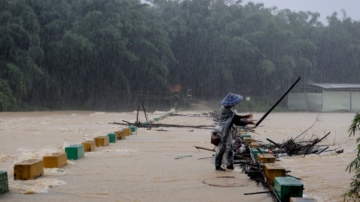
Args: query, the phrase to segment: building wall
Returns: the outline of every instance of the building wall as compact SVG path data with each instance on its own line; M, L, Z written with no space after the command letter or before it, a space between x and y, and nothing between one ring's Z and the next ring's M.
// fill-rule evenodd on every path
M338 112L349 111L360 112L360 92L351 92L351 96L349 91L324 91L324 95L321 93L289 93L288 98L288 109L295 111L301 111L324 112ZM324 99L324 104L323 102Z
M356 112L360 112L360 92L352 92L352 111Z
M322 93L306 93L307 102L308 108L309 111L316 112L322 112Z
M307 108L305 98L305 94L303 93L289 93L288 96L288 100L287 105L288 103L288 108L289 110L300 111L307 111Z
M335 112L350 111L350 91L324 91L324 112Z

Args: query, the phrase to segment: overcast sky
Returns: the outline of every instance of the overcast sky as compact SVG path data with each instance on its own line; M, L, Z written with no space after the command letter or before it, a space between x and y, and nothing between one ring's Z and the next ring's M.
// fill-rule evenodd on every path
M264 3L264 7L269 8L275 6L279 9L284 9L286 8L296 12L301 11L307 11L316 12L320 13L320 17L322 22L327 22L326 17L331 15L334 11L338 13L337 17L341 20L343 16L341 10L343 8L346 12L347 16L356 21L360 21L360 0L243 0L243 5L251 1L255 3Z

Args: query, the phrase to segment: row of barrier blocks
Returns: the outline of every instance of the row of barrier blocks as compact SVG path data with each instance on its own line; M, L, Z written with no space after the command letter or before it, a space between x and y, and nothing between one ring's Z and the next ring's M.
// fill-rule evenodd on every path
M52 155L44 156L43 155L43 160L35 159L30 159L19 162L14 165L14 180L29 180L42 176L44 173L44 168L59 168L65 166L67 163L67 154L63 153L53 153Z
M115 143L118 140L122 140L124 139L132 133L136 133L137 131L137 127L135 126L129 126L129 128L125 128L120 131L116 131L113 133L108 133L107 136L99 136L94 138L94 141L85 141L80 145L81 144L76 145L72 145L66 148L65 149L65 150L67 154L67 158L75 160L80 158L84 156L84 152L90 152L95 150L95 147L101 147L108 146L110 142L111 143Z
M91 140L82 142L82 144L76 144L65 148L65 152L67 153L67 158L69 159L76 160L80 158L84 157L84 152L89 152L94 151L96 147L104 147L109 145L109 143L114 143L118 140L122 140L124 139L131 134L137 132L137 127L135 126L130 126L127 128L125 128L120 131L116 131L113 133L108 133L107 136L99 136L94 138L94 141Z
M6 171L0 171L0 194L1 194L5 193L9 191L8 180L8 176Z
M286 177L286 169L279 164L275 163L275 159L274 155L265 153L265 150L258 148L264 153L262 153L256 148L259 144L255 142L247 140L252 143L250 143L251 151L255 159L259 162L264 164L264 173L268 183L269 184L274 186L274 190L277 195L282 202L316 202L317 200L313 198L302 198L303 192L303 185L300 181L295 178L291 177ZM251 138L251 135L245 133L240 135L244 139Z
M14 165L14 180L29 180L34 179L43 175L44 173L44 168L58 168L62 167L66 165L68 159L76 160L80 158L84 157L84 152L94 151L96 146L98 147L105 146L109 145L109 142L112 143L116 142L117 139L121 140L133 133L137 132L137 126L131 126L128 128L126 128L121 131L117 131L113 133L110 133L106 136L99 136L94 138L94 141L85 141L81 144L77 144L71 145L65 148L65 153L54 153L51 155L43 156L43 160L35 159L30 159L19 162ZM0 195L9 191L7 171L0 171Z
M166 114L159 117L153 118L153 120L157 122L166 118L167 118L167 117L172 115L171 111L170 113L166 113Z
M120 131L116 131L113 133L108 133L107 136L99 136L94 138L94 141L83 141L81 145L74 145L70 146L68 149L69 153L67 152L66 152L68 155L68 159L73 159L75 160L80 158L84 156L84 152L90 152L95 150L95 147L101 147L108 146L110 142L111 143L115 143L118 140L122 140L124 139L131 134L137 132L137 127L135 126L130 126L127 128L125 128ZM83 149L80 148L82 144ZM65 148L65 152L66 151L67 148Z
M247 134L245 130L240 126L238 127L239 131L240 137L243 138L244 142L250 143L251 151L256 161L260 162L264 164L264 173L266 177L267 181L270 185L274 185L274 189L279 198L283 202L315 202L316 200L312 198L302 198L303 190L303 184L298 180L292 177L286 177L286 170L280 164L276 164L274 155L265 153L265 150L261 149L262 153L256 148L260 145L252 139L250 134Z
M269 185L274 185L275 194L276 193L281 201L282 202L316 202L316 199L310 198L302 198L303 192L303 185L298 179L291 177L286 177L286 169L279 164L275 163L275 157L271 154L257 154L256 160L264 164L264 173Z

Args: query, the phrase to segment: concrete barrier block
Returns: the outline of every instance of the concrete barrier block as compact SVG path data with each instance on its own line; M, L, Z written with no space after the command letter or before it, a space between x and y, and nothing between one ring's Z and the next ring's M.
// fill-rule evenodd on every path
M107 136L99 136L94 138L95 144L97 147L101 147L108 146L109 144L109 137Z
M35 159L30 159L15 164L14 169L14 180L28 180L36 178L43 175L44 171L44 169L43 160Z
M8 180L8 176L7 171L0 171L0 194L3 194L9 191Z
M65 151L67 155L67 159L76 160L81 158L84 157L84 146L81 144L75 144L70 146L69 146L65 148Z
M256 159L258 154L262 154L261 153L257 148L251 148L251 151L255 159ZM265 153L265 149L259 148L262 152L263 153Z
M125 133L126 136L129 136L131 133L130 128L125 128L123 129L122 129Z
M129 126L131 134L137 134L137 127L135 126Z
M243 140L245 143L249 143L254 142L254 139L253 138L245 137L244 136Z
M240 136L240 137L245 138L251 138L251 135L250 134L242 133Z
M302 197L303 193L303 184L298 180L292 177L275 177L274 186L274 190L278 196L280 200L286 202L290 201L290 198L293 197Z
M125 131L115 131L115 133L117 137L118 140L122 140L126 138L126 136Z
M44 168L59 168L65 166L67 163L67 157L66 153L53 153L52 155L48 156L44 156L43 158Z
M274 184L275 177L284 177L286 173L285 172L285 168L280 165L281 164L275 163L267 163L265 164L264 165L264 173L267 179L269 184L272 185Z
M117 137L115 133L110 133L106 135L109 137L109 143L115 143L117 141Z
M95 151L95 146L96 148L95 141L89 140L90 141L86 141L82 142L82 144L84 147L84 152L90 152Z
M263 163L275 163L275 159L274 155L270 154L258 154L256 160L257 161Z
M255 142L252 142L248 145L252 148L254 148L259 147L259 143Z

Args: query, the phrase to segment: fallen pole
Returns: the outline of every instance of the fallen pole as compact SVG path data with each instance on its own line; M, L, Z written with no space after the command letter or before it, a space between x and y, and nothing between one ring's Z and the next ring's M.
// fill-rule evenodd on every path
M320 142L330 134L332 132L328 132L330 133L327 133L324 137L319 140L314 140L314 142L309 146L304 155L304 157L308 154L315 145Z
M292 85L283 95L270 109L266 112L263 116L255 125L256 128L268 115L282 100L292 89L298 82L301 78L300 76Z
M265 140L267 140L272 143L277 147L280 147L278 143L276 143L268 138Z
M212 150L207 148L195 146L196 149L200 149L204 150L211 151L215 152L215 148L213 149Z
M267 193L265 194L272 193L272 191L263 191L261 192L256 192L248 193L244 193L244 195L251 195L260 194L264 194Z
M329 148L330 147L327 147L317 153L318 154L320 154Z
M151 124L151 127L171 127L188 128L209 129L213 129L213 125L200 125L196 126L184 125L166 124ZM127 125L133 125L139 127L143 127L147 128L150 127L150 124L141 124L143 123L134 124L123 120L121 120L127 124L115 122L110 123L110 124Z

